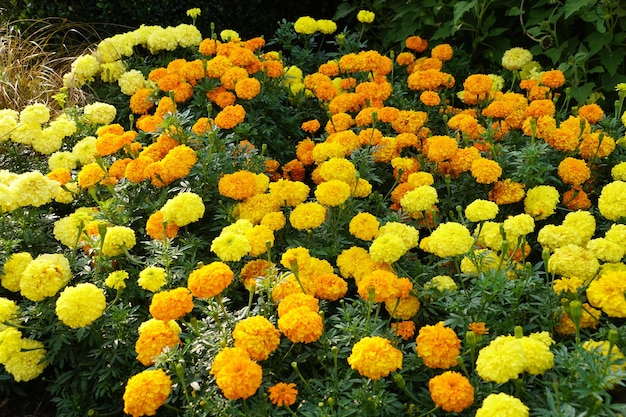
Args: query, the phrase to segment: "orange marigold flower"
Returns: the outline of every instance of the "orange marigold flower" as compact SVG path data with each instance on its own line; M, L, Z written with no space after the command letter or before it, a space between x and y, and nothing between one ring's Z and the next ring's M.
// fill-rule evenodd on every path
M212 129L213 125L212 120L206 117L201 117L196 121L192 127L191 131L197 135L202 135L206 133L208 131Z
M268 388L269 398L272 404L280 407L285 406L287 407L292 405L295 403L298 393L295 383L286 383L280 382Z
M209 298L219 294L230 285L233 279L234 275L232 271L228 265L222 262L215 261L208 265L205 265L191 272L188 278L187 286L195 297L200 298Z
M570 130L559 127L551 131L544 139L547 144L551 147L559 151L568 152L575 150L578 146L580 141L578 135L574 132Z
M175 320L192 311L194 306L191 292L187 288L179 287L171 290L159 292L153 295L149 309L150 313L155 319L164 321Z
M430 379L428 385L430 395L436 406L447 412L451 412L460 413L472 405L474 401L474 388L468 379L459 372L451 371L447 371Z
M62 185L66 184L71 178L71 175L69 171L65 168L58 168L45 175L49 178L58 182Z
M261 61L261 68L269 78L277 78L283 74L284 68L282 61L273 60Z
M172 384L171 379L163 369L155 369L153 370L146 370L131 377L126 384L123 396L124 406L124 413L137 417L146 415L150 416L156 414L159 407L165 403L171 391Z
M400 52L396 57L396 63L399 65L403 66L407 66L411 64L415 61L415 57L413 53L409 52Z
M584 119L591 124L595 124L601 120L604 116L604 112L600 106L594 103L593 104L589 104L581 106L578 110L578 116Z
M407 79L407 84L410 89L419 91L430 90L436 90L445 83L448 78L446 74L437 69L427 69L425 70L418 70L411 73Z
M525 110L525 115L529 117L538 118L542 116L554 116L556 109L555 105L553 101L548 99L541 99L539 100L534 100L530 102L528 107Z
M250 197L256 193L256 175L249 171L241 170L231 174L226 174L220 178L218 185L218 190L221 195L237 200L243 200Z
M491 78L487 75L483 74L472 74L467 77L463 84L464 89L471 94L478 95L486 94L491 90L492 86L492 82Z
M424 125L428 117L426 112L419 111L405 110L400 110L397 115L395 119L391 122L392 128L398 133L410 133L417 134Z
M348 290L348 285L346 281L335 273L323 273L314 276L313 281L315 284L315 297L322 300L335 301L345 296Z
M490 184L496 182L502 173L502 169L499 164L495 161L485 158L480 158L473 161L471 167L471 175L475 178L477 183L484 184Z
M313 120L306 121L301 124L301 129L306 132L309 133L313 133L317 132L320 128L320 124L319 120L315 119L311 119Z
M215 125L223 129L231 129L244 120L246 113L245 109L240 105L230 105L221 110L215 118Z
M164 224L163 214L159 209L156 212L149 216L146 225L146 232L152 239L157 240L163 240L165 235L168 239L173 239L178 234L179 226L173 223Z
M423 39L419 36L410 36L405 40L405 44L407 48L417 52L420 53L424 51L428 48L428 44L427 40Z
M77 177L79 186L84 189L94 186L107 177L107 173L95 162L83 166Z
M207 92L207 97L221 108L225 108L226 107L234 104L236 100L236 96L233 92L228 91L222 86L217 86L214 90Z
M211 59L206 62L206 73L209 78L213 78L218 79L229 69L235 65L225 56L221 55L218 55Z
M127 164L125 172L125 176L129 181L133 182L138 183L142 181L146 178L145 171L148 166L154 162L152 158L141 156L139 158L135 159Z
M318 72L327 76L331 77L335 77L339 75L339 66L337 62L335 61L330 61L328 62L320 65L318 69Z
M154 364L157 356L161 354L166 347L174 347L180 343L179 332L172 327L170 323L155 319L151 319L141 325L139 329L139 336L135 345L135 350L137 353L137 358L145 367Z
M586 160L590 160L593 158L603 158L612 153L616 146L615 140L611 137L600 131L596 131L589 134L585 135L579 145L579 155Z
M358 293L363 299L367 300L373 295L373 302L383 302L388 299L401 296L402 287L402 282L395 273L380 269L372 272L361 279L357 283L357 287Z
M392 329L395 334L400 337L405 341L413 338L416 329L415 322L411 321L403 321L391 324Z
M231 354L227 361L222 361L218 371L214 371L217 355L211 371L215 376L216 383L226 398L230 400L245 399L250 397L256 393L262 382L262 367L247 356L247 353L241 349L235 348L238 354Z
M253 316L242 320L238 321L232 333L235 347L244 349L249 355L251 359L257 361L266 360L272 352L276 350L280 342L280 333L268 319L262 316Z
M524 184L511 181L510 178L502 181L496 181L493 186L493 188L488 194L489 200L494 202L499 205L510 204L515 203L523 199L525 195Z
M561 70L549 70L551 71L546 71L541 74L540 80L541 84L551 88L557 88L562 86L565 82L565 76Z
M441 321L436 324L423 326L420 330L416 339L416 350L419 357L423 360L425 365L430 368L438 368L445 369L458 365L457 357L460 355L461 341L453 330L443 325L445 324Z
M453 56L453 51L452 47L448 44L442 44L435 46L431 51L431 56L445 62L446 61L450 60Z
M428 159L434 162L440 162L452 158L458 149L458 145L457 140L451 137L443 135L436 135L428 138L424 145L423 152L425 152Z
M576 211L579 210L588 210L592 204L586 192L579 186L574 186L569 190L565 191L562 196L562 201L565 206L570 210Z
M305 177L305 169L303 163L297 159L294 159L285 164L281 168L283 178L292 181L303 181Z
M590 178L591 171L586 162L577 158L567 157L559 164L557 172L559 177L562 179L564 183L576 186L576 185L580 185Z
M484 322L473 322L469 324L468 329L477 335L484 335L489 333Z
M235 92L238 98L249 100L255 97L259 94L261 89L261 85L259 81L255 78L246 78L238 81L235 85Z
M281 332L293 343L311 343L317 341L321 336L323 332L323 321L321 316L316 312L311 311L308 307L298 307L291 310L278 319L278 326Z
M514 103L504 100L496 100L491 102L487 107L482 110L482 115L486 117L497 118L503 119L510 115L515 109Z
M427 106L436 106L440 104L441 100L439 94L433 91L423 91L420 95L420 101L423 103Z
M130 98L130 108L133 114L147 114L154 107L155 103L151 98L154 93L152 89L148 88L143 88L137 90Z

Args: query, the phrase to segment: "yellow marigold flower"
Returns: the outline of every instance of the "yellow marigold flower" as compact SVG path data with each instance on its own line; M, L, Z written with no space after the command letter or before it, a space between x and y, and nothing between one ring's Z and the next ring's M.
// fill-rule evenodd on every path
M526 49L518 47L515 47L505 51L501 62L503 67L508 70L519 70L525 65L531 62L533 58L532 53Z
M128 381L125 388L123 396L124 404L124 412L134 417L138 417L146 415L155 415L157 411L166 401L171 391L172 382L170 378L163 369L155 369L153 370L146 370L131 377Z
M220 32L220 36L221 40L225 42L229 42L237 40L241 39L240 38L239 34L235 31L230 29L225 29Z
M344 203L350 196L352 189L347 183L339 180L329 180L318 185L315 191L315 197L319 203L325 206L335 207Z
M493 417L505 415L509 417L529 417L529 410L527 406L523 404L520 400L506 393L499 393L497 394L490 394L484 399L481 407L476 412L476 417Z
M419 213L429 211L435 204L439 202L436 189L429 185L422 185L424 186L419 186L405 194L402 198L400 202L403 209L410 213Z
M530 215L536 220L543 220L555 213L556 207L560 199L559 192L552 186L540 185L529 189L524 200L524 208L526 213Z
M250 252L252 248L248 240L245 235L232 232L223 232L213 240L211 244L211 251L215 253L222 261L238 261Z
M357 14L357 20L362 23L371 23L374 21L375 17L375 13L367 10L360 10Z
M164 268L152 266L144 269L139 273L138 284L143 289L153 292L155 292L163 286L166 282L166 273Z
M64 324L72 328L76 328L85 327L101 316L106 306L106 299L102 290L93 284L89 283L80 283L73 287L68 287L63 290L56 302L56 315Z
M605 237L606 239L623 247L626 247L626 225L622 224L612 224L610 228L605 233Z
M317 20L317 30L323 34L330 34L334 33L337 29L337 25L334 21L327 19L321 19Z
M354 216L351 220L349 224L349 232L355 237L359 239L368 241L373 239L378 233L378 229L380 225L376 217L369 213L365 212L361 212Z
M4 297L0 297L0 323L10 322L17 321L20 310L19 306L14 301ZM4 324L0 324L0 332L8 327Z
M500 384L516 378L524 371L527 361L521 341L514 336L499 336L490 342L490 344L480 350L476 363L476 371L483 380L488 381L492 381Z
M277 312L279 318L283 316L295 308L304 307L308 308L311 312L319 312L319 300L312 295L300 292L296 293L292 293L287 295L279 301Z
M311 311L308 307L298 307L289 311L278 319L278 327L283 334L293 343L311 343L317 341L323 332L323 324L322 317L316 312Z
M500 165L495 161L490 159L484 158L478 158L472 162L470 170L472 175L476 180L477 183L484 184L491 184L497 181L502 173L502 169Z
M413 188L421 186L430 185L434 184L434 179L432 173L426 172L421 171L419 172L411 173L407 179L407 183L413 187Z
M87 105L83 108L83 112L85 117L90 123L102 125L107 125L113 122L117 113L117 111L115 107L109 104L100 102L95 102Z
M163 215L164 222L176 224L179 228L199 220L204 215L205 207L201 197L199 195L192 192L182 192L168 200L160 210Z
M275 241L273 230L268 227L268 226L260 224L255 226L251 229L245 232L245 236L250 246L249 255L252 256L258 256L267 252L269 245L269 248L273 247Z
M380 237L389 234L395 235L401 238L406 248L409 249L417 246L419 238L419 231L415 227L399 222L388 222L379 228L378 235Z
M614 181L607 184L603 187L598 200L598 208L603 217L609 220L617 222L621 218L626 217L626 181Z
M261 220L261 225L267 226L270 230L274 231L278 231L284 227L286 223L286 219L284 214L281 210L276 212L272 212L265 214Z
M294 24L294 29L297 33L306 35L310 35L315 33L318 29L318 22L313 18L309 16L302 16L297 19Z
M522 214L511 216L504 220L503 227L506 237L514 246L520 236L526 236L534 231L535 223L533 217L527 214L522 213Z
M312 280L315 285L315 297L322 300L335 301L345 296L348 290L348 286L347 282L335 273L321 273L314 276Z
M107 229L102 246L102 253L105 255L110 257L119 255L125 252L123 250L131 250L136 244L135 232L131 228L124 226L113 226L107 228Z
M267 359L272 352L277 348L280 342L280 333L269 320L262 316L253 316L240 321L236 324L232 334L235 347L244 349L248 354L252 360L259 361Z
M20 291L20 282L23 272L33 259L29 252L19 252L17 253L13 253L6 261L3 267L2 274L0 274L1 285L8 290L14 292ZM0 321L1 322L6 321L6 316L5 319ZM0 318L2 318L1 313Z
M416 339L416 350L419 357L423 360L425 365L430 368L434 368L447 369L458 364L457 358L460 354L461 342L454 330L444 326L444 322L439 322L434 325L426 325L421 328Z
M22 337L22 333L14 327L7 327L4 325L2 325L3 328L0 332L0 364L4 364L13 356L20 353L22 348L23 341Z
M439 275L430 279L424 286L425 289L436 288L439 292L452 291L457 291L458 287L454 280L450 276L444 275Z
M474 388L466 377L459 373L454 371L445 371L445 372L430 379L428 385L431 398L436 406L447 412L454 412L459 413L463 411L473 404L474 400Z
M245 109L241 105L237 104L235 105L229 105L225 107L216 115L215 120L215 125L222 129L231 129L240 123L244 121L246 113Z
M296 229L301 230L309 230L320 226L324 221L326 217L326 210L323 205L315 202L310 202L308 203L302 203L296 206L292 211L289 217L290 224Z
M385 301L385 308L387 311L393 318L403 320L409 320L417 314L421 306L419 300L416 296L410 295L408 297L394 298L389 299Z
M586 291L587 297L591 305L599 308L609 316L614 317L622 318L626 317L626 299L624 299L623 293L626 288L626 272L622 271L615 271L611 272L602 273L599 277L593 280Z
M42 254L27 264L22 273L19 285L21 295L32 301L40 301L48 297L52 297L62 288L68 283L71 278L71 271L69 261L61 254Z
M12 375L16 382L24 382L32 380L36 378L44 371L48 364L45 359L46 353L43 343L32 339L21 339L21 351L13 354L4 362L4 367L6 372Z
M288 383L280 382L268 388L268 392L271 403L279 407L285 406L288 407L294 404L296 400L298 393L295 383Z
M566 215L562 223L563 226L575 229L580 238L581 246L583 246L591 239L595 232L596 228L596 220L591 212L584 210L578 210L580 211L571 212ZM573 243L573 239L572 241L569 243Z
M106 178L107 175L97 163L93 162L83 166L77 177L79 186L84 189L91 187L97 184L101 181ZM94 144L94 150L95 148L95 142Z
M554 356L550 349L550 344L547 344L539 338L525 337L521 337L520 342L526 359L526 363L523 370L533 375L541 375L554 366Z
M230 285L234 277L233 273L229 266L221 262L215 261L208 265L205 265L193 271L189 276L187 286L195 297L202 298L209 298L219 294Z
M426 251L434 254L440 257L448 257L460 255L468 252L472 248L474 241L468 229L462 224L454 222L448 222L439 225L429 237L426 244L427 248L422 248Z
M105 280L105 284L106 286L115 290L119 290L126 287L125 280L129 278L128 272L122 270L118 270L110 273Z
M400 259L407 251L408 249L403 241L399 236L392 234L386 234L386 235L375 238L370 246L369 251L371 258L376 262L393 263Z
M354 344L351 354L347 359L349 365L361 375L372 380L378 380L389 375L390 373L402 368L402 362L403 356L401 351L393 346L389 340L378 336L364 337Z
M579 278L573 277L571 278L565 278L555 279L553 282L553 289L556 294L561 295L566 293L577 294L578 290L583 287L583 281Z
M596 238L588 241L586 247L598 260L611 263L619 263L626 253L626 248L605 238Z
M548 260L548 272L560 275L566 277L578 277L586 283L590 281L596 274L599 269L599 263L596 257L588 250L582 247L573 244L570 244L557 248Z
M611 175L614 181L626 181L626 162L621 162L617 164L611 169Z
M498 213L499 209L498 205L496 203L486 200L478 199L467 205L464 212L467 219L473 222L480 222L494 219Z
M308 185L300 181L292 181L284 179L279 179L277 182L273 182L269 185L270 195L283 205L290 207L294 207L302 203L307 199L310 189Z
M314 281L303 274L299 276L299 282L293 273L285 273L280 276L278 285L276 285L272 291L272 300L275 302L279 302L291 294L302 293L310 295L315 294L316 289Z
M159 292L153 295L149 309L150 313L155 319L165 321L176 320L191 312L194 306L191 292L187 288L179 287L171 290Z

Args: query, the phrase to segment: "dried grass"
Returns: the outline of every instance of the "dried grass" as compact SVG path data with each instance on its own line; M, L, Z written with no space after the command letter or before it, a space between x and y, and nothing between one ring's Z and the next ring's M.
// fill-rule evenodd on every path
M47 104L53 111L61 109L53 98L63 86L62 76L70 70L71 64L77 56L82 55L92 43L87 40L94 37L95 30L87 25L78 26L63 19L50 18L39 20L21 20L2 23L0 27L0 109L8 108L19 111L25 106L36 102ZM78 89L71 89L68 104L82 104L86 95Z

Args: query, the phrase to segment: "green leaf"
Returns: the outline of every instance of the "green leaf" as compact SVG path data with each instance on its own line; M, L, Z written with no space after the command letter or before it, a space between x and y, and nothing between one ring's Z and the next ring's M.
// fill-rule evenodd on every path
M567 0L563 7L565 11L565 20L571 16L580 12L582 8L590 7L598 1L596 0Z
M587 83L581 86L574 87L570 90L573 97L579 104L583 104L587 99L593 90L595 84L591 83Z
M475 2L462 1L458 1L460 2L455 3L453 13L453 20L454 22L458 22L464 14L475 6Z
M604 51L600 53L601 60L608 73L613 77L617 72L619 66L623 64L626 56L626 51L624 48L612 51Z

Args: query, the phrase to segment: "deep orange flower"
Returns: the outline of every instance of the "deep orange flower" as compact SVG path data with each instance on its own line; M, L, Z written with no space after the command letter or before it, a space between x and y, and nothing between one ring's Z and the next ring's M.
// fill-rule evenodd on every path
M475 178L477 183L484 184L490 184L496 182L502 173L502 169L498 163L490 159L484 158L480 158L473 161L471 167L471 175Z
M163 214L158 210L149 217L146 224L146 232L152 239L159 240L163 240L165 235L170 239L174 238L177 234L180 227L175 224L169 223L164 226Z
M226 106L223 110L219 112L215 118L215 124L219 127L223 129L231 129L244 120L246 113L245 109L240 105L229 105L231 106Z
M419 53L423 52L424 51L428 48L428 44L427 40L423 39L419 36L410 36L405 40L405 44L407 48L415 51Z
M402 321L400 322L391 324L393 332L404 340L408 340L412 338L414 334L416 327L414 321Z
M523 199L525 195L524 184L514 182L509 179L501 181L494 182L493 189L488 193L489 200L494 202L499 205L510 204L517 202Z
M582 184L590 178L591 171L586 162L580 159L569 157L567 157L559 164L557 172L559 177L561 178L564 183L576 186Z
M215 261L208 265L205 265L191 272L188 278L187 286L195 297L202 298L209 298L219 294L230 285L233 279L234 275L229 266L219 261Z
M557 88L562 86L565 82L565 76L561 70L549 70L551 71L546 71L541 74L540 80L542 84L548 87L553 88Z
M484 322L473 322L469 324L468 329L477 335L484 335L489 333Z
M431 397L436 406L447 412L452 412L459 413L463 411L473 404L474 400L474 388L466 377L459 373L454 371L447 371L442 374L436 376L430 379L428 385Z
M279 407L284 406L290 406L294 404L296 400L298 393L295 383L286 383L280 382L269 388L268 389L269 396L271 403Z
M565 206L569 209L574 211L581 210L588 210L592 204L586 192L579 186L573 186L571 189L563 193L562 197L562 201Z
M256 175L249 171L241 170L231 174L226 174L220 178L218 185L219 194L237 200L243 200L250 197L256 193Z
M419 357L423 360L425 365L430 368L437 368L446 369L457 365L461 345L460 340L452 329L445 327L443 322L440 322L435 325L426 325L421 328L416 339L416 350Z
M194 306L191 292L187 288L179 287L171 290L159 292L153 295L149 309L151 315L156 319L166 321L178 319L191 311Z
M584 105L578 109L578 116L584 119L591 124L595 124L601 120L604 116L604 112L600 106L594 103L590 104Z

